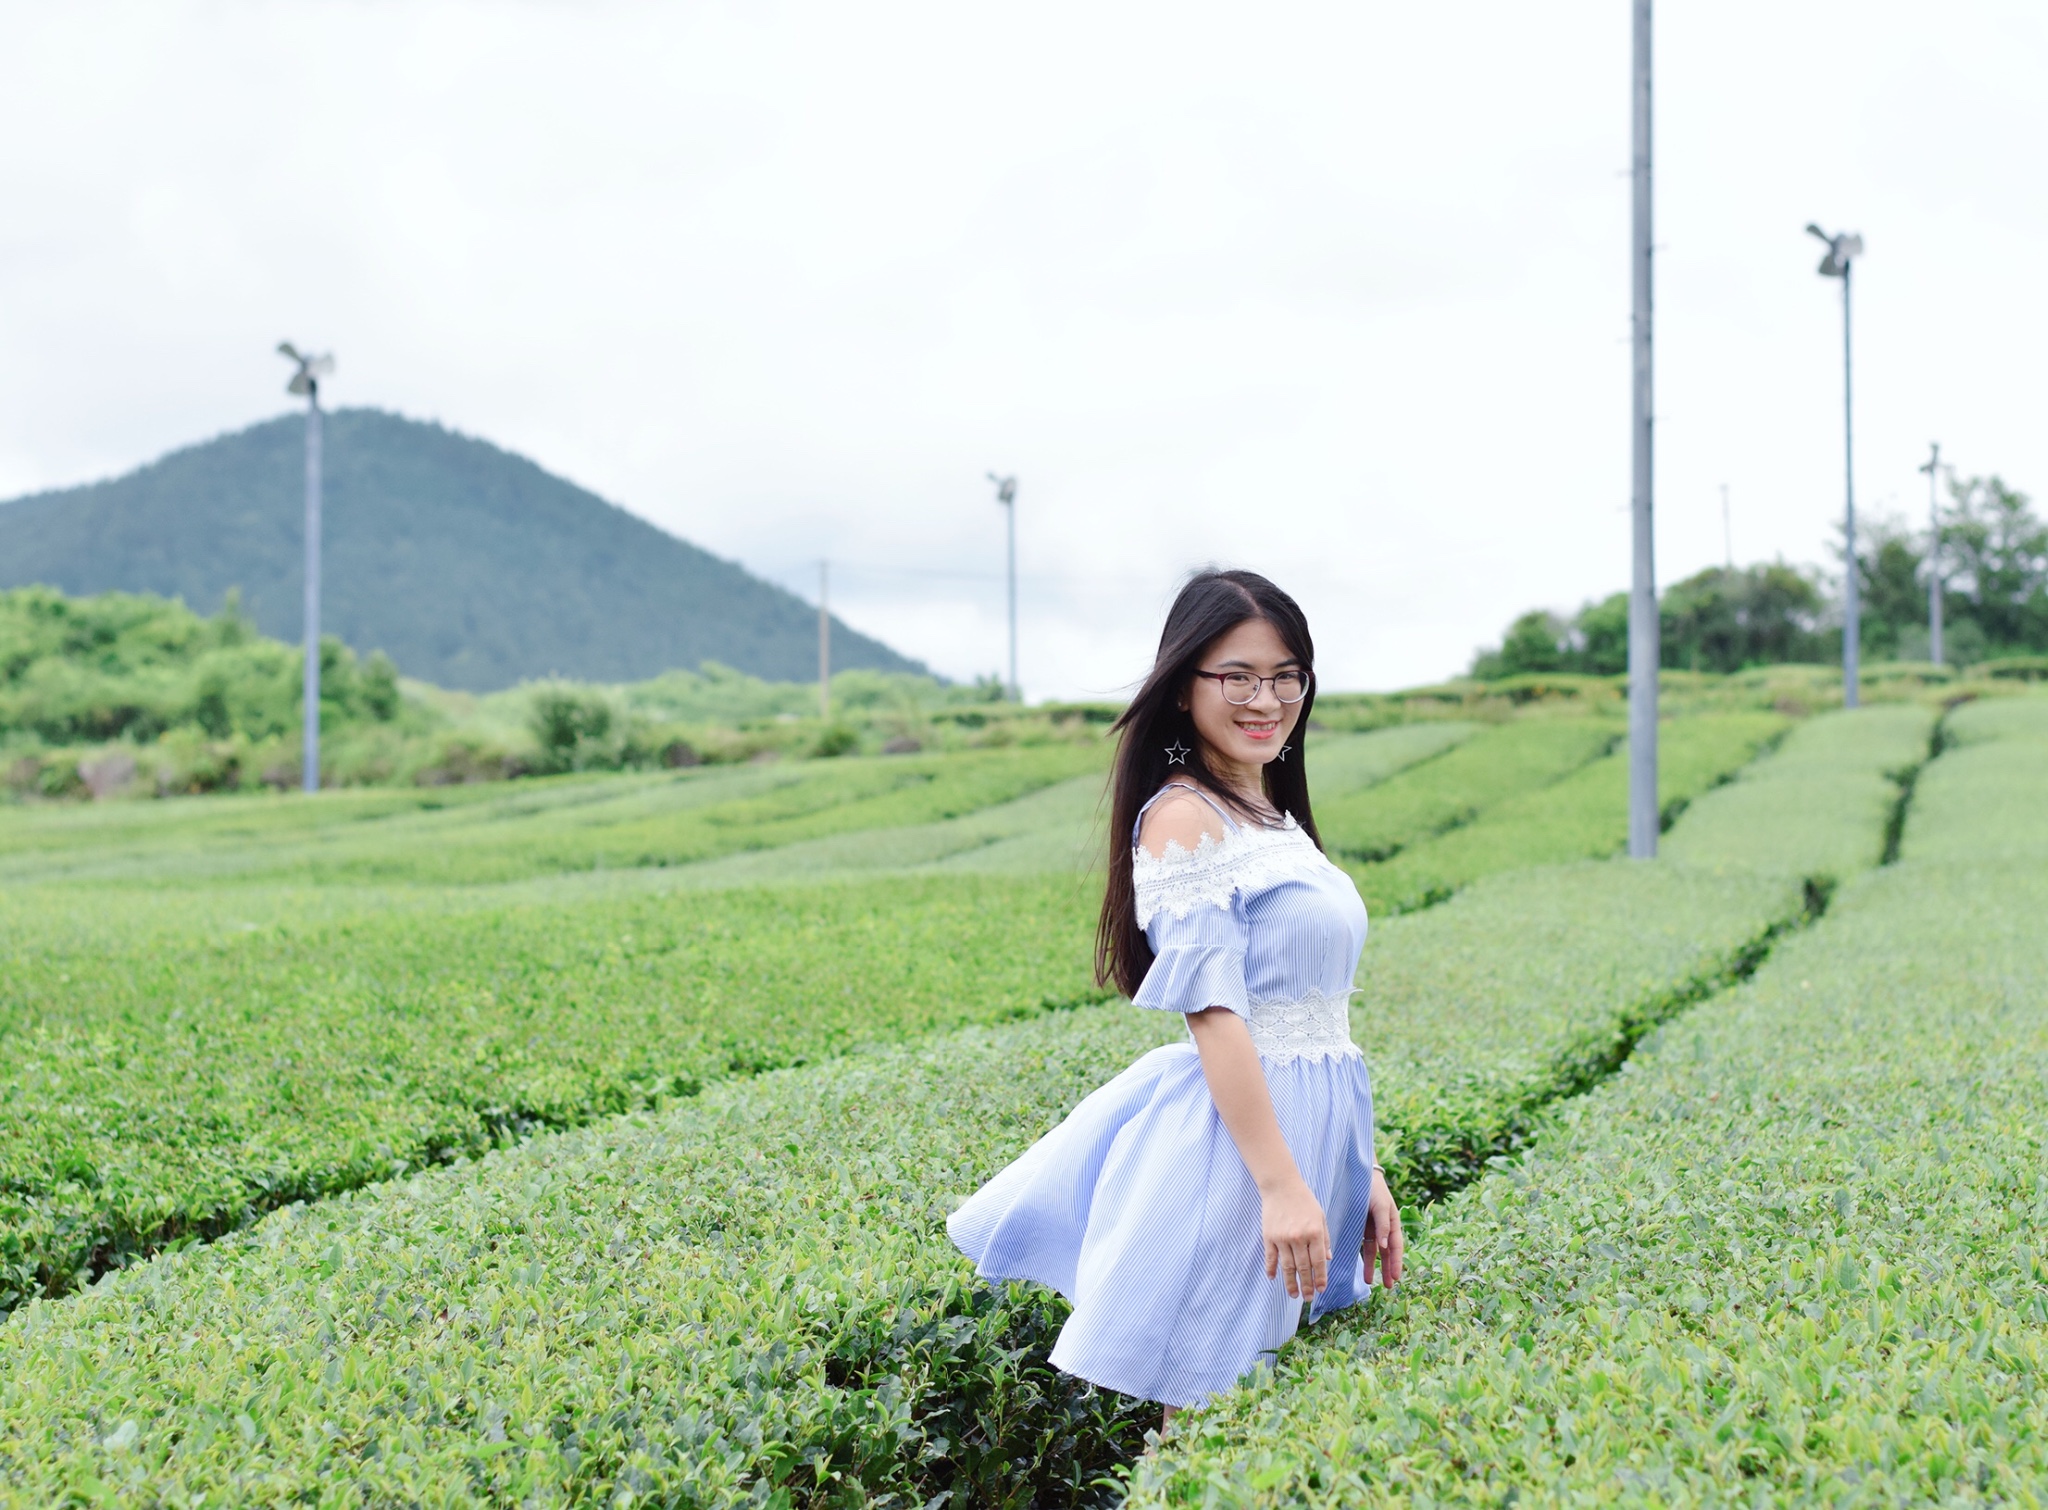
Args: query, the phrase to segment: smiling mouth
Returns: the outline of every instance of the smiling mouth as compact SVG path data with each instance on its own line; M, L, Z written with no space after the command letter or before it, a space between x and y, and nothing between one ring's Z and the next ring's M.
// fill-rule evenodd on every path
M1240 722L1236 725L1246 737L1257 740L1263 740L1273 736L1279 728L1279 720L1260 722Z

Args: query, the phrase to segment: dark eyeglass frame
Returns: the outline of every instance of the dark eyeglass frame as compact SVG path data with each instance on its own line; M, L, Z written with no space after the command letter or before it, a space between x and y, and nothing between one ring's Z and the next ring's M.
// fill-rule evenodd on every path
M1256 701L1264 684L1272 684L1276 698L1285 706L1293 706L1306 698L1313 684L1313 672L1300 669L1285 670L1270 676L1258 677L1247 671L1215 672L1199 670L1194 671L1195 676L1215 681L1225 702L1232 706L1247 706ZM1226 684L1231 677L1246 677L1254 682L1251 694L1241 701L1231 698ZM1291 699L1281 693L1278 683L1281 677L1299 677L1302 683L1300 693Z

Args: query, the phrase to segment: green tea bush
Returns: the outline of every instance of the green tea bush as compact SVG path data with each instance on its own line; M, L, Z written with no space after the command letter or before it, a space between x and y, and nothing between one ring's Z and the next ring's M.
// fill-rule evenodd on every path
M1906 858L1964 862L2048 855L2048 694L1976 702L1958 709L1944 723L1946 751L1915 790L1914 813L1903 851Z
M220 879L449 884L491 883L575 870L674 865L830 835L935 821L1002 803L1104 765L1101 747L1055 744L995 750L601 777L567 777L506 787L331 794L311 803L295 799L0 812L0 878L22 881L70 878L114 881Z
M1664 855L1702 865L1748 867L1842 879L1878 863L1884 853L1887 822L1901 802L1900 780L1927 759L1938 712L1931 707L1911 703L1874 706L1818 716L1796 728L1769 758L1756 763L1730 784L1699 797L1659 848Z
M0 1474L28 1492L86 1473L119 1492L162 1497L246 1484L283 1499L322 1473L428 1501L639 1492L715 1503L775 1484L845 1475L875 1494L1009 1483L1015 1499L1075 1491L1113 1455L1128 1455L1151 1416L1053 1377L1041 1361L1064 1307L1041 1293L979 1290L938 1224L951 1205L1129 1059L1178 1031L1170 1018L1101 1007L717 1088L663 1116L533 1142L475 1165L273 1217L252 1231L125 1273L62 1305L33 1305L0 1334ZM1543 1090L1568 1088L1642 1010L1723 965L1772 909L1797 906L1791 888L1659 872L1649 891L1619 885L1620 865L1503 879L1384 932L1358 1019L1373 1054L1383 1118L1417 1117L1414 1135L1389 1128L1387 1161L1405 1186L1453 1155L1426 1137L1454 1120L1468 1142L1494 1134ZM1519 930L1512 960L1479 941ZM1588 909L1603 919L1592 932L1564 926Z
M1522 867L1616 854L1627 842L1627 753L1610 736L1602 748L1609 752L1546 785L1506 792L1469 823L1404 849L1384 863L1351 868L1371 910L1401 912L1432 904L1481 876ZM1782 715L1760 713L1709 713L1666 722L1659 733L1659 783L1666 814L1676 815L1696 796L1727 780L1788 727Z
M1088 973L1092 900L1077 880L1009 881L968 876L832 887L655 895L358 911L274 902L248 919L234 895L156 900L140 893L0 893L0 1042L0 1217L12 1256L0 1262L0 1311L30 1292L60 1293L100 1270L189 1235L208 1235L282 1202L331 1194L522 1136L690 1094L706 1083L969 1022L996 1020L1098 997ZM108 909L139 915L109 923Z
M1472 738L1483 726L1467 721L1444 720L1395 726L1361 734L1310 732L1305 742L1310 788L1318 807L1332 806L1435 758Z
M722 1504L770 1484L905 1493L968 1488L975 1502L1054 1502L1135 1446L1152 1413L1072 1386L1041 1361L1064 1307L1043 1293L978 1288L938 1226L948 1208L1105 1078L1179 1029L1171 1019L1112 1006L710 1088L672 1112L532 1142L482 1162L273 1216L256 1228L112 1277L86 1296L29 1306L0 1335L0 1478L26 1497L89 1477L115 1493L164 1499L232 1491L283 1500L324 1475L343 1477L377 1500L551 1502L617 1492ZM1357 1020L1372 1054L1389 1166L1410 1193L1453 1160L1447 1126L1471 1149L1588 1071L1643 1014L1724 965L1772 912L1797 906L1794 888L1656 869L1647 888L1618 864L1501 879L1381 932Z
M678 878L697 884L726 884L857 876L898 871L938 870L990 874L1068 874L1100 870L1106 853L1106 788L1103 774L1091 774L1046 788L1013 801L935 823L871 829L720 858L677 871ZM1309 752L1313 791L1343 795L1382 781L1457 744L1476 730L1474 725L1448 722L1395 727L1365 735L1314 736Z
M1752 968L1772 938L1802 917L1802 892L1791 878L1714 874L1674 865L1589 862L1495 876L1479 883L1443 906L1378 925L1366 952L1351 1021L1372 1071L1381 1160L1403 1201L1433 1200L1467 1182L1493 1158L1524 1145L1547 1104L1584 1089L1613 1070L1644 1032Z
M1034 1020L719 1086L672 1110L533 1141L460 1167L278 1214L243 1232L122 1272L66 1303L32 1302L0 1335L0 1481L27 1504L60 1490L192 1503L202 1495L283 1500L335 1481L374 1501L566 1503L632 1494L668 1502L731 1503L783 1488L795 1499L960 1492L969 1502L1058 1503L1084 1495L1090 1476L1133 1449L1150 1414L1062 1381L1042 1361L1062 1305L1030 1289L976 1287L939 1225L947 1208L1128 1060L1179 1029L1169 1018L1112 1007L1048 1016L1020 997ZM1759 941L1801 905L1790 878L1605 863L1497 877L1443 907L1376 929L1355 1024L1371 1052L1389 1170L1409 1198L1448 1187L1524 1137L1538 1108L1606 1070L1638 1033L1752 959ZM1082 939L1045 936L1040 959L1083 959ZM617 975L593 982L591 1002L618 994ZM985 954L969 943L962 965L984 971Z
M2048 1476L2048 1156L2048 929L2048 848L2030 854L1991 861L1913 859L1848 883L1822 925L1784 944L1748 986L1668 1027L1609 1084L1563 1109L1531 1153L1442 1206L1411 1236L1418 1269L1398 1297L1297 1341L1274 1376L1185 1421L1157 1459L1136 1467L1134 1505L2035 1503ZM1940 797L1910 821L1907 853L1922 845L1923 819L1974 813L1987 831L2011 808L2013 772L1942 757L1920 784Z
M1523 791L1545 787L1608 751L1620 736L1619 726L1604 720L1573 717L1531 717L1487 728L1444 754L1380 784L1318 804L1317 821L1331 856L1360 864L1382 862L1418 842L1475 819L1481 810Z
M0 1329L0 1501L28 1506L83 1493L155 1503L291 1502L344 1489L351 1502L453 1505L608 1503L758 1504L773 1489L810 1504L893 1494L918 1503L950 1490L964 1503L1063 1504L1089 1498L1089 1480L1136 1447L1149 1415L1055 1375L1042 1361L1061 1308L1045 1296L979 1290L938 1229L948 1201L986 1177L1093 1076L1099 1041L1076 1053L1064 1021L1046 1020L719 1088L665 1116L627 1118L346 1198L280 1212L257 1227L123 1273L70 1302L32 1304ZM1127 1010L1116 1017L1125 1056L1159 1041L1159 1020Z

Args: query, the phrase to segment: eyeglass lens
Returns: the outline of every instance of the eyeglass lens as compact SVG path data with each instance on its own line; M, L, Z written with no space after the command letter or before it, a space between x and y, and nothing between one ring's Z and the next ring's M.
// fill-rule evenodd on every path
M1261 679L1248 673L1229 673L1222 679L1222 688L1226 700L1235 705L1246 705L1256 700L1262 681L1271 680L1277 698L1284 703L1298 702L1306 695L1307 676L1300 672L1282 672L1270 678Z

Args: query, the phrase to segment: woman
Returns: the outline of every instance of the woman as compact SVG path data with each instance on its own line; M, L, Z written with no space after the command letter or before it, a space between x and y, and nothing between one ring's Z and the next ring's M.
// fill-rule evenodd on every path
M1305 1301L1317 1317L1364 1298L1376 1259L1385 1285L1398 1282L1403 1254L1399 1217L1374 1157L1369 1075L1348 1030L1347 1004L1368 924L1356 887L1321 851L1309 804L1301 726L1313 705L1312 642L1299 606L1264 577L1233 570L1195 576L1172 605L1153 670L1116 727L1109 875L1098 932L1097 973L1142 1007L1184 1013L1191 1041L1153 1051L1099 1091L965 1203L948 1221L951 1237L988 1279L1028 1279L1056 1288L1075 1305L1051 1355L1054 1365L1102 1387L1164 1404L1165 1418L1232 1385L1295 1333Z

